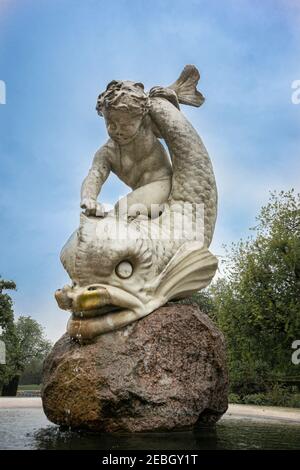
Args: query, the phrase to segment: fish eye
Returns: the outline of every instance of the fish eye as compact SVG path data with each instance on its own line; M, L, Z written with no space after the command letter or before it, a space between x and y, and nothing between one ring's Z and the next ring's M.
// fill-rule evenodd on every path
M116 273L120 278L125 279L129 278L132 274L133 272L133 268L132 264L128 261L122 261L116 266L115 271Z

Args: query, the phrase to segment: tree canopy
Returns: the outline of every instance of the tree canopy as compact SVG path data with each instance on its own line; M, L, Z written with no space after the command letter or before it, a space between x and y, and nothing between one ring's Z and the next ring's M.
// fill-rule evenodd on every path
M252 236L226 247L226 255L223 261L222 276L207 289L193 296L192 300L219 325L226 338L231 390L241 394L265 390L271 384L288 377L294 378L300 383L299 369L291 361L293 351L292 346L293 341L300 338L300 195L291 190L286 192L271 193L269 201L261 210L257 217L257 225L251 229Z
M291 346L293 341L299 337L300 331L300 195L292 191L272 193L268 204L262 208L257 218L257 225L252 229L254 235L245 241L241 240L228 249L225 261L225 276L216 282L210 291L213 297L214 310L217 321L227 337L229 362L232 382L238 389L249 388L251 383L261 386L268 380L277 377L296 374L295 366L291 362Z
M14 392L18 384L19 377L28 365L33 361L41 361L45 356L51 347L51 343L44 337L44 331L40 324L29 316L21 316L14 322L13 302L9 294L4 291L11 290L15 290L17 285L12 281L7 281L0 278L0 325L2 329L2 333L0 339L4 342L6 350L6 364L0 364L0 393L2 388L9 387L10 382L14 381Z
M35 320L28 316L20 316L15 323L15 332L17 340L17 345L16 356L18 360L18 367L20 371L24 371L25 367L29 365L34 360L42 360L51 348L51 342L45 339L42 326Z
M16 339L14 325L14 320L13 305L11 297L6 291L9 290L15 290L16 286L14 282L5 280L0 277L0 324L2 331L0 338L4 342L6 351L6 364L0 364L0 392L4 384L8 383L15 373L15 359Z

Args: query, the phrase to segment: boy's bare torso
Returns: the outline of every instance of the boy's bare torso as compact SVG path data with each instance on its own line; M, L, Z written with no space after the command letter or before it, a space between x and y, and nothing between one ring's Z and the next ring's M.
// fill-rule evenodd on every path
M111 140L107 143L111 149L110 155L111 165L111 170L127 185L134 190L144 185L170 177L172 173L172 169L169 158L163 146L154 135L146 136L141 135L132 142L124 146L120 146Z
M145 200L149 196L153 195L155 203L160 203L160 199L164 199L167 197L171 187L172 167L169 156L161 143L148 125L142 125L134 138L128 143L121 145L116 141L111 138L96 152L93 163L88 175L83 183L81 193L81 207L85 208L89 214L102 215L103 210L100 204L96 202L99 193L103 184L111 171L121 180L134 191L127 196L128 204L141 202L149 207L151 201ZM142 194L139 189L150 184L148 192ZM158 191L162 196L154 193Z

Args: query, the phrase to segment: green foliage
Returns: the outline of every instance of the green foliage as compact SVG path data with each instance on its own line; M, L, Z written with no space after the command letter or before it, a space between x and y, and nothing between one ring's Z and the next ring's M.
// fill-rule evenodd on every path
M262 208L257 220L259 224L253 229L255 237L233 244L227 252L227 257L225 261L225 277L217 281L211 289L213 300L215 316L227 339L229 365L232 390L239 393L267 390L266 380L276 381L280 377L299 373L291 361L291 344L300 335L300 195L291 190L287 192L272 193L268 204Z
M12 298L4 291L9 290L15 290L16 286L14 282L10 281L4 280L0 277L0 325L2 330L2 334L0 334L0 339L5 343L6 349L6 364L4 365L0 364L0 390L1 392L2 385L8 382L14 373L15 367L14 367L16 339L13 320L14 320L13 307Z
M177 303L186 304L197 304L202 312L213 317L214 315L214 303L212 298L208 289L197 292L190 297L183 300L177 301Z
M42 380L42 378L43 360L39 359L33 359L25 368L20 378L20 382L18 382L22 385L37 384L41 384Z
M0 326L4 329L13 324L13 315L12 300L10 296L6 293L3 292L6 290L15 290L16 286L13 281L9 281L3 280L0 276Z
M18 390L19 391L40 391L41 387L40 384L35 383L31 383L29 384L23 385L19 385Z
M229 403L252 405L263 406L276 406L287 407L300 408L300 393L295 390L290 390L289 388L285 387L275 384L268 392L262 393L263 392L258 393L248 394L241 396L233 393L229 394Z
M40 324L29 316L20 316L15 323L15 331L17 339L17 347L16 354L19 371L24 371L25 367L29 365L34 359L38 360L42 360L51 348L51 343L44 338L44 331Z
M241 397L237 394L233 393L229 393L228 398L229 403L232 404L240 404L241 402Z
M39 361L39 367L41 367L41 362L51 347L51 343L45 339L43 329L38 322L28 316L22 316L14 323L13 305L11 297L4 290L16 289L16 284L12 281L6 281L0 278L0 324L2 331L0 338L5 343L6 351L6 364L0 365L0 392L3 385L6 385L16 377L19 377L26 368L35 361Z

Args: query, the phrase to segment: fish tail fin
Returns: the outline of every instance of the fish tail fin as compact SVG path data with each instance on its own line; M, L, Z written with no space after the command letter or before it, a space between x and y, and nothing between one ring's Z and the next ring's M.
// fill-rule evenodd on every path
M197 85L200 78L200 74L197 68L193 65L186 65L183 70L179 77L173 84L168 87L175 91L179 102L180 103L192 106L199 107L204 103L205 99L203 95L197 90Z

